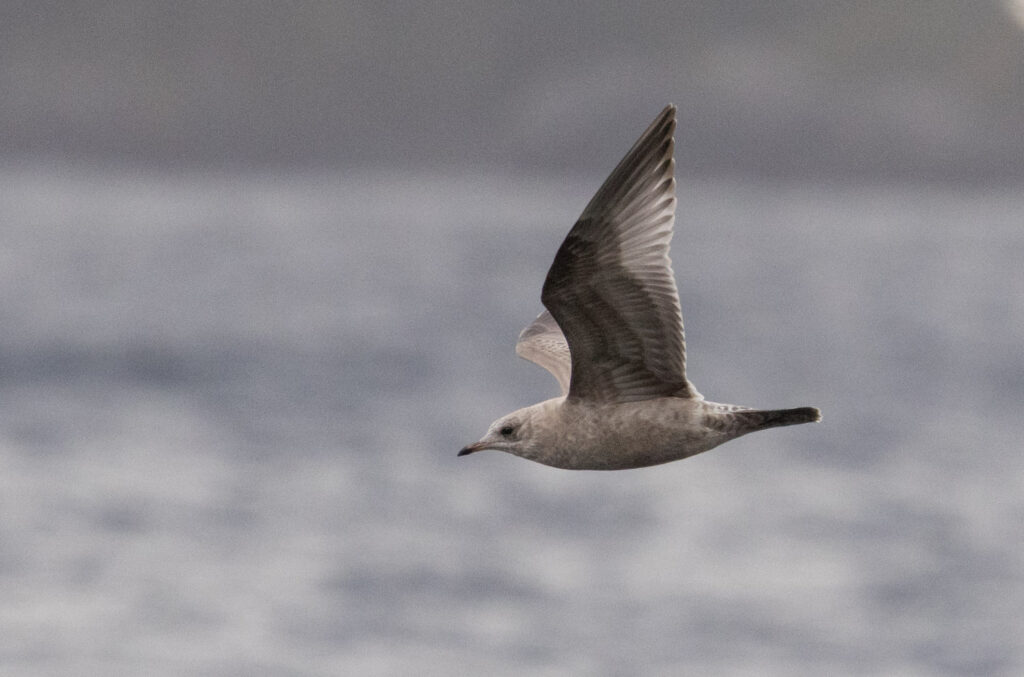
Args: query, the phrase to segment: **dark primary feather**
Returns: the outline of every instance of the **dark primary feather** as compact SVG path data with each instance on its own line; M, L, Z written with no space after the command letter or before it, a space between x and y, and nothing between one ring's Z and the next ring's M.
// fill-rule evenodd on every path
M543 287L542 300L565 336L571 355L570 398L622 402L666 396L701 397L685 377L685 343L676 287L668 254L674 218L673 135L675 124L675 107L669 106L657 117L596 193L558 250Z

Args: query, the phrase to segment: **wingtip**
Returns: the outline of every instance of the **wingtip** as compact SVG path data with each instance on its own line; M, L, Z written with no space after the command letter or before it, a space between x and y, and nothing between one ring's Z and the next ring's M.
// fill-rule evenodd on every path
M667 125L667 129L670 143L674 143L674 135L677 123L676 116L677 109L675 105L670 103L663 110L657 121L656 126Z

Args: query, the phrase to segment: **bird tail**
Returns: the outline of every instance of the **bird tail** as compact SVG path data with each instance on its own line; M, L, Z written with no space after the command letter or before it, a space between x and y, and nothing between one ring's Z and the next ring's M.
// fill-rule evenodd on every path
M750 431L821 421L821 414L819 409L814 407L800 407L796 408L777 410L750 410L733 412L732 416L746 424Z

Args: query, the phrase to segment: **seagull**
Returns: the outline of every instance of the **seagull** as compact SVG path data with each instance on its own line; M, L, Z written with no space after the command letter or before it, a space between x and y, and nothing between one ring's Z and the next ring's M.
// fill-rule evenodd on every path
M548 370L562 387L560 396L517 410L493 422L482 439L461 449L459 457L490 448L557 468L587 470L615 470L645 467L687 458L756 430L820 421L820 410L811 406L767 411L706 401L686 377L683 322L669 252L676 203L673 154L676 107L670 104L657 116L592 198L558 249L540 294L545 310L521 332L516 345L516 354Z

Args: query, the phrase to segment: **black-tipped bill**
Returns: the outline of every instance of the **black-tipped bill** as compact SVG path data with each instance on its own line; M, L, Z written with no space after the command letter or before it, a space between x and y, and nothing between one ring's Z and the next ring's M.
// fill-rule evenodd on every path
M475 452L485 448L480 442L468 445L462 449L458 452L457 456L461 457Z

